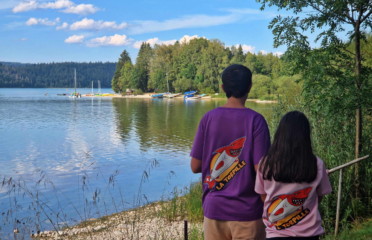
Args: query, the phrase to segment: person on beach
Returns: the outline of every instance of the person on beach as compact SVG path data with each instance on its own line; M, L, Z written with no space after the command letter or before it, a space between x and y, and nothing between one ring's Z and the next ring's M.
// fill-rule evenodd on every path
M303 113L297 111L293 111L284 115L280 122L274 137L273 143L267 154L260 163L256 178L255 191L260 194L264 203L264 210L263 217L266 228L266 239L301 239L316 240L325 232L321 225L321 217L318 208L322 196L329 194L332 190L326 169L322 160L314 155L312 149L310 127L309 121Z
M222 86L227 98L226 104L207 112L200 121L191 152L191 168L194 173L202 173L203 192L202 203L204 214L204 236L206 240L255 239L265 239L265 232L262 220L263 205L259 194L255 193L254 188L256 174L255 170L260 160L267 152L270 146L270 139L268 126L263 116L251 109L245 107L245 103L252 85L252 72L243 65L234 64L226 68L222 74Z

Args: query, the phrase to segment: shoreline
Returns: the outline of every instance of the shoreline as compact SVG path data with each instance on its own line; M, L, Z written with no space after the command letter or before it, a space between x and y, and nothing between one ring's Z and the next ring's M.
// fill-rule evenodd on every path
M83 95L83 97L103 97L122 98L126 98L145 99L154 99L150 96L157 93L147 93L136 95L123 95L115 93L113 94L109 93L111 94L103 94L100 96ZM265 104L268 103L277 103L277 101L275 100L269 100L251 99L247 99L247 102L252 102ZM205 96L200 98L195 100L210 100L217 99L215 100L227 99L224 97L212 97L209 95L210 96ZM184 100L183 95L182 95L171 98L162 98L165 99L179 99Z
M94 219L89 219L78 224L57 230L45 231L31 235L31 239L49 240L52 239L75 240L86 239L88 238L94 240L109 239L113 240L132 239L184 239L184 227L186 219L177 216L176 219L170 220L165 216L162 216L169 206L170 202L159 202L150 203L141 207L120 212ZM202 222L188 222L188 232L202 232Z

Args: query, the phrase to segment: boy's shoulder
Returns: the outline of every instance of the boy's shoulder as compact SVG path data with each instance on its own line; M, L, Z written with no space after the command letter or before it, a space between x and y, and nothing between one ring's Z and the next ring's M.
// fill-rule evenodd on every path
M248 117L256 117L264 119L264 117L259 113L252 109L248 108L233 108L217 107L207 112L204 116L209 116L224 115L226 114L230 116L241 115Z

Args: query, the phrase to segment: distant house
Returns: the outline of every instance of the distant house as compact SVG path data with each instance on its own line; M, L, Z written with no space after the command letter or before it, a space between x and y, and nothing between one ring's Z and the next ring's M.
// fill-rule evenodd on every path
M127 94L125 95L133 95L134 91L135 90L127 88L125 93Z

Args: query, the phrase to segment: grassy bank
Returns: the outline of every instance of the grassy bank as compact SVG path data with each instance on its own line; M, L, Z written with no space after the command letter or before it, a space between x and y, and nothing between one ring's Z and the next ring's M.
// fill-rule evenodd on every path
M139 208L118 213L108 216L83 222L75 226L66 228L58 232L44 232L33 237L36 239L44 240L49 239L144 239L184 239L184 222L188 221L188 239L197 240L203 240L202 224L203 216L201 205L201 183L195 183L188 188L181 190L175 190L170 200L152 203ZM350 225L350 229L345 229L335 237L331 230L321 239L328 240L347 240L351 239L358 240L363 240L372 239L372 219L366 219L357 221Z
M368 240L372 239L372 219L368 219L361 221L357 221L352 224L352 228L344 230L336 236L332 234L330 234L326 235L324 239L327 240L351 240L349 239L358 240Z
M184 227L186 220L188 224L187 232L190 239L196 240L203 239L202 225L203 215L201 205L201 184L197 183L183 190L175 190L169 200L152 203L139 208L114 214L112 215L86 221L74 226L65 228L58 231L47 231L32 235L34 239L122 239L184 239L185 228Z

